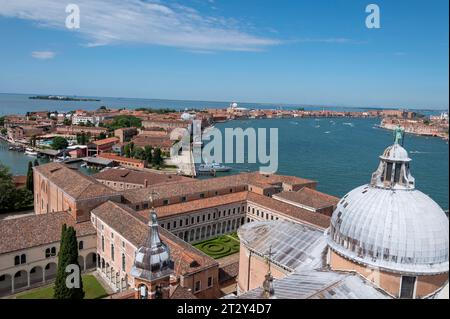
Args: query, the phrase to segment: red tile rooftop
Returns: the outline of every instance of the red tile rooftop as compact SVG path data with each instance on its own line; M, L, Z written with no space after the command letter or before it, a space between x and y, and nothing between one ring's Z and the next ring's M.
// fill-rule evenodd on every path
M250 192L249 191L247 201L261 207L278 212L279 214L287 216L292 218L303 223L315 226L324 229L328 228L330 225L330 217L314 212L309 211L305 209L285 203L279 201L275 199L265 196Z
M164 206L159 207L156 209L158 217L161 218L192 212L215 207L226 205L234 203L245 203L247 199L248 192L242 192L213 197L197 200L187 202ZM140 216L147 217L149 214L149 209L137 212Z
M108 153L102 153L97 156L99 157L112 160L115 161L113 160L120 162L126 162L130 163L141 164L145 162L143 161L131 158L122 157L114 154Z
M61 229L63 224L70 226L74 226L76 231L77 236L95 235L96 231L90 222L76 223L72 216L66 212L54 212L54 213L35 215L5 220L0 220L0 254L6 253L52 243L60 241Z
M166 184L174 182L186 181L191 179L182 176L165 174L160 173L156 173L144 171L138 171L127 169L109 169L102 172L96 174L92 176L94 178L98 180L103 180L116 182L123 183L127 183L145 185L146 183L150 186L158 184Z
M119 140L120 139L116 137L112 137L110 138L94 141L92 143L98 146L104 145L112 143L117 143Z
M151 193L156 192L159 194L158 199L167 199L171 197L211 192L217 190L225 190L234 187L248 187L249 184L254 183L267 187L267 186L279 184L285 184L293 186L311 185L317 182L296 177L277 175L264 175L257 173L242 173L240 174L211 179L199 180L192 180L181 182L177 184L171 184L170 186L158 185L144 189L124 191L122 194L126 202L131 203L140 203L147 202Z
M274 195L274 199L278 197L285 200L305 206L310 207L315 209L319 209L337 205L340 199L336 197L308 188L303 188L296 192L284 192Z
M109 196L117 194L118 193L100 183L93 178L82 173L61 163L49 163L32 168L57 186L64 192L75 200L90 199L94 197Z

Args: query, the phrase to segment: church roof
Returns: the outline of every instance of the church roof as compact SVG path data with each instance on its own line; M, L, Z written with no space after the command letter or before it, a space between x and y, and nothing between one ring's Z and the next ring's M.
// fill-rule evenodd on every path
M388 299L392 298L359 275L354 273L344 273L332 271L312 270L304 270L306 271L295 272L281 279L274 280L274 298L277 299L368 299ZM263 288L257 288L239 296L238 299L261 299L263 292Z
M287 221L264 221L246 224L240 227L238 234L243 245L262 257L265 257L271 249L270 261L275 264L290 271L297 269L315 269L324 267L324 255L327 246L326 239L324 232L311 227Z

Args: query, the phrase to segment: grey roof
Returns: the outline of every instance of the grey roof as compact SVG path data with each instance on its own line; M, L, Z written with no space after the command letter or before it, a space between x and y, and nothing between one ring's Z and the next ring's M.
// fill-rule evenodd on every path
M296 272L282 279L276 280L274 282L275 299L386 299L391 297L374 286L359 275L354 273L343 273L331 271L307 270ZM262 299L263 288L257 288L239 296L238 299Z
M245 224L239 229L238 234L242 243L249 249L261 256L266 256L271 248L272 253L271 262L290 271L297 269L312 269L324 267L324 254L326 250L326 235L321 231L311 227L287 221L263 221Z
M113 162L113 160L106 159L97 157L86 157L82 159L84 162L94 164L108 166L112 164Z
M339 204L332 217L329 241L330 247L338 253L357 262L374 266L401 273L430 274L448 272L449 266L449 221L442 209L428 196L417 190L389 190L366 186L362 186L352 191Z

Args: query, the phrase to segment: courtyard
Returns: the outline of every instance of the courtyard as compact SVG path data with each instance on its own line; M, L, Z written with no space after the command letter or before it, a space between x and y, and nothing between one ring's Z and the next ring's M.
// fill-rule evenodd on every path
M194 244L194 247L198 249L209 256L215 259L219 259L238 253L240 248L240 243L238 238L237 233L231 233L233 234L224 235L211 239Z
M82 276L83 287L85 292L85 299L99 299L107 296L108 294L104 288L94 275L90 274L87 274ZM53 299L53 292L54 284L20 293L15 296L16 299Z

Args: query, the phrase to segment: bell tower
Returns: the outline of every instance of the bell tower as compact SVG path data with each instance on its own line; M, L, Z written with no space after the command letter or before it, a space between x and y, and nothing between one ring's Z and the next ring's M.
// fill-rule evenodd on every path
M174 272L174 265L171 259L169 247L162 242L159 234L157 216L153 207L151 207L148 234L144 244L138 250L135 255L135 260L130 274L134 277L135 289L135 295L136 299L168 299L170 292L170 277Z

